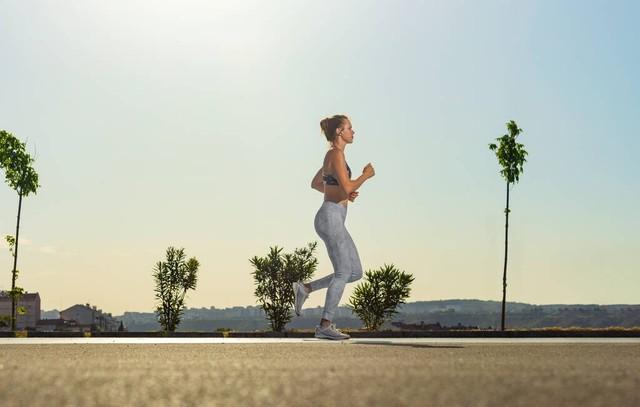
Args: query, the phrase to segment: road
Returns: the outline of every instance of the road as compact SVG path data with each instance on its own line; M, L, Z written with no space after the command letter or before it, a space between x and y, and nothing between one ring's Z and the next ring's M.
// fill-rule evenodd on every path
M633 341L509 341L495 342L439 340L354 340L339 343L314 340L219 340L207 343L195 343L158 340L154 343L106 343L107 337L99 341L40 343L13 338L0 341L0 392L3 406L194 406L213 405L282 406L555 406L640 406L640 341Z

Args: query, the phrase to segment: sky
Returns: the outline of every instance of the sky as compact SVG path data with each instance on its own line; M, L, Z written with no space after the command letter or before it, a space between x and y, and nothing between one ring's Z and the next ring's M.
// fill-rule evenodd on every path
M117 316L125 311L152 311L155 305L152 271L169 246L182 247L201 262L197 289L186 296L187 307L222 307L256 305L250 257L266 255L275 244L288 252L318 240L316 278L333 272L325 249L312 224L324 197L309 187L328 147L318 122L333 114L348 114L356 132L345 153L355 178L370 161L377 174L362 186L358 200L349 206L346 225L356 243L365 271L392 264L415 277L409 301L452 299L501 300L506 187L489 144L506 132L505 122L514 119L523 130L519 140L530 154L519 183L510 190L508 300L538 304L636 304L640 302L639 207L640 65L638 16L640 7L636 1L242 1L0 1L0 127L26 142L42 187L23 201L18 285L40 295L44 310L89 303ZM18 195L5 184L0 189L0 234L15 233ZM10 288L12 259L6 247L0 253L0 264L5 264L0 288ZM324 291L313 293L304 306L323 305ZM341 303L346 303L356 284L348 284Z

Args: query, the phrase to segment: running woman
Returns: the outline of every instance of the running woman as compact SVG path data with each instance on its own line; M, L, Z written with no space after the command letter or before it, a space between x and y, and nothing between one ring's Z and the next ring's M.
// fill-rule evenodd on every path
M332 321L346 284L361 279L363 271L356 247L344 224L347 212L347 201L353 202L358 196L358 190L364 182L376 174L370 162L365 166L362 175L351 181L351 170L345 160L345 147L353 142L355 133L348 117L340 114L320 121L320 127L330 145L322 166L315 175L310 186L324 194L324 201L317 213L314 222L315 230L324 242L335 273L309 283L297 282L293 283L295 302L295 313L299 315L304 302L312 291L327 288L325 304L321 321L315 330L315 338L336 340L349 339L350 336L337 330Z

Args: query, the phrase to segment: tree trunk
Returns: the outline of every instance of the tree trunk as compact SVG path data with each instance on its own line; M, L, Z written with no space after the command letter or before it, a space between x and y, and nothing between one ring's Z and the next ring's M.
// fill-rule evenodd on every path
M22 198L22 194L19 192L19 204L17 218L16 231L15 235L14 260L12 274L12 299L11 322L11 330L14 331L16 330L16 302L15 293L14 293L17 276L16 270L17 270L18 247L19 245L19 232L20 218Z
M509 206L509 182L507 182L506 206L505 213L505 219L506 217L505 226L505 247L504 260L503 283L503 297L502 301L501 324L501 331L505 331L506 294L507 282L507 265L508 243L508 230Z

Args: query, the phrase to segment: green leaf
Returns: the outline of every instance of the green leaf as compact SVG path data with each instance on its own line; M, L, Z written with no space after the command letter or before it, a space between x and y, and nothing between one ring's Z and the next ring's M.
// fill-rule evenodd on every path
M502 169L500 173L505 180L510 183L519 182L520 173L523 171L523 165L526 160L527 153L524 149L524 145L515 141L516 137L521 134L522 130L517 126L516 122L512 120L507 123L508 134L496 139L500 143L497 145L493 143L489 145L491 150L494 151L499 164Z

